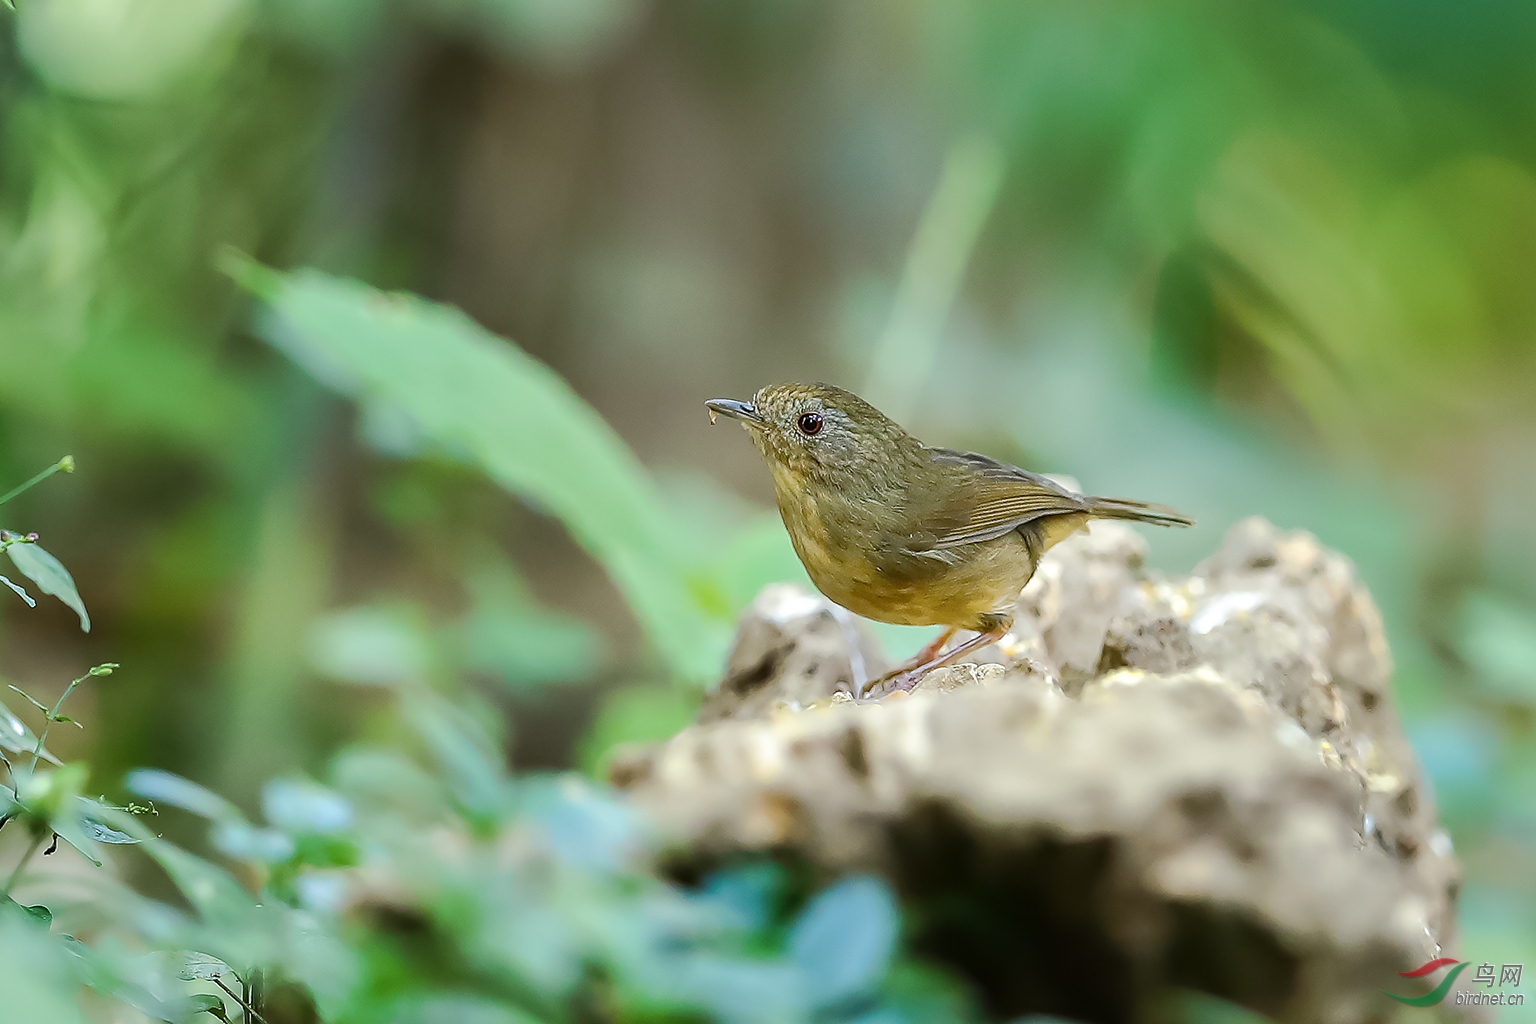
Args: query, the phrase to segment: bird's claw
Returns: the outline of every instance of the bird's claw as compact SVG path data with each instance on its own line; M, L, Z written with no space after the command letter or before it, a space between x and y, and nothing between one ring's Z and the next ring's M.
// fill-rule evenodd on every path
M890 674L870 681L856 699L877 699L898 691L910 691L927 672L910 670Z

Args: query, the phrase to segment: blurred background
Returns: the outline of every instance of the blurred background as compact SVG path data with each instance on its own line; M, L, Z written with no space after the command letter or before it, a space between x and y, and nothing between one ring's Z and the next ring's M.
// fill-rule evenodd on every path
M411 670L474 694L524 767L597 768L614 742L666 735L688 718L736 613L763 579L799 574L772 514L768 476L739 430L709 427L701 402L786 379L824 379L860 390L924 438L1075 476L1086 489L1168 502L1200 519L1198 529L1150 536L1157 568L1186 571L1247 513L1311 531L1354 558L1383 608L1397 665L1396 693L1462 859L1465 956L1536 965L1536 62L1536 8L1522 0L1142 3L1131 0L733 0L19 0L0 19L0 476L7 487L71 452L80 469L21 496L4 513L70 566L95 623L88 636L62 605L0 602L0 673L41 697L102 660L124 668L74 699L85 730L54 733L58 753L92 758L93 786L112 791L129 766L164 766L248 802L266 776L317 767L342 744L388 727L372 680ZM491 481L479 456L433 436L388 401L353 402L281 352L283 329L219 268L233 251L282 270L307 266L452 305L554 369L639 456L665 543L709 553L718 570L699 601L716 623L690 670L632 611L636 594L591 556L603 543ZM625 482L584 479L571 500L624 510Z

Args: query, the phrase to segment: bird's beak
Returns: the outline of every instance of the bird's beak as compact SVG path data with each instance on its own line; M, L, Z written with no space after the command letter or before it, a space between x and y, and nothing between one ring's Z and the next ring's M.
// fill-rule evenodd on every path
M716 414L722 414L750 424L761 424L764 420L751 403L726 399L711 399L704 403L709 410L711 423L715 421Z

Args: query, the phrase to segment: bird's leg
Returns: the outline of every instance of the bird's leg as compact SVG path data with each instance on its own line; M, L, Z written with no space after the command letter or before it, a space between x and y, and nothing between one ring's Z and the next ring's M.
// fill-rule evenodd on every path
M1011 626L1011 618L992 624L990 628L961 644L912 667L904 666L874 681L868 689L872 689L890 680L890 690L910 690L920 678L930 671L951 663L964 655L1001 639Z
M957 627L951 626L944 629L936 638L926 645L911 659L902 668L909 669L924 664L937 657L951 638L959 631Z
M899 676L906 672L913 671L933 660L958 630L958 627L947 627L933 640L927 644L914 656L880 677L868 681L856 691L856 695L861 697L866 693L877 688L882 684Z
M935 657L926 663L899 674L892 681L891 690L909 690L925 675L930 671L951 663L971 652L996 642L1006 635L1008 626L1005 624L980 633L963 643Z

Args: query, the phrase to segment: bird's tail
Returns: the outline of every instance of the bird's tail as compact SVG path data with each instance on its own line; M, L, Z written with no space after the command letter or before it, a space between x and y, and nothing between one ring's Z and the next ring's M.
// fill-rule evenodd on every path
M1097 497L1089 499L1089 513L1091 517L1134 521L1169 527L1186 527L1194 525L1194 520L1167 506L1130 499Z

